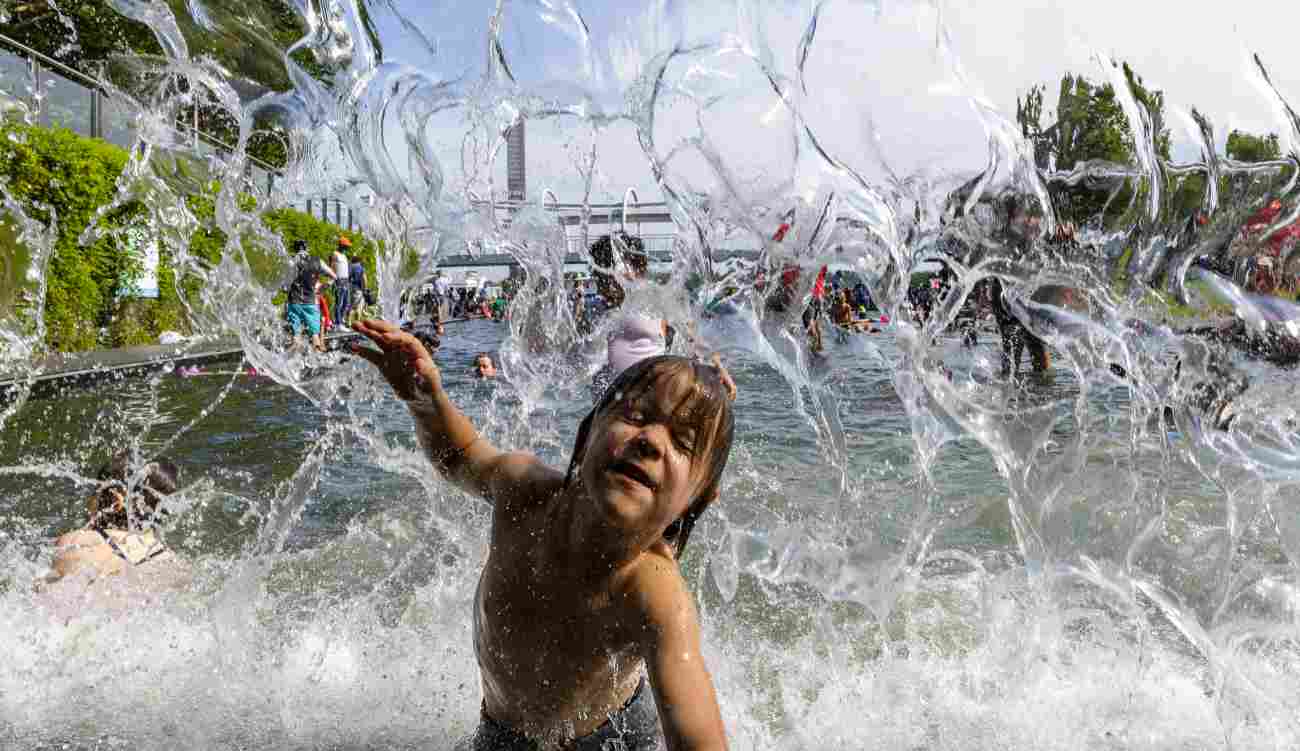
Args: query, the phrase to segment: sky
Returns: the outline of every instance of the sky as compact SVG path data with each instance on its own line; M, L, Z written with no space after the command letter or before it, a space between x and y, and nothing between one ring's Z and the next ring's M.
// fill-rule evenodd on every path
M1198 154L1183 114L1195 106L1212 118L1220 144L1232 128L1261 132L1282 130L1274 108L1258 87L1248 65L1250 53L1259 53L1284 97L1300 104L1300 65L1291 60L1300 13L1292 4L1260 0L1211 5L1163 0L868 2L861 0L824 0L804 69L804 86L788 85L800 117L830 154L869 178L975 171L988 160L987 120L1014 119L1016 100L1033 84L1047 84L1049 117L1061 73L1069 71L1102 80L1108 59L1127 60L1151 88L1165 91L1176 159ZM506 3L501 46L521 93L593 112L618 115L634 97L636 76L655 55L677 44L721 43L741 52L685 55L665 73L668 82L712 101L705 114L683 101L660 110L654 134L662 155L683 138L699 136L711 151L685 148L669 163L669 175L683 186L715 193L721 176L705 157L716 154L741 192L758 195L794 170L792 136L795 115L780 103L754 59L793 81L800 41L816 3L764 1L511 0ZM578 165L596 149L593 200L616 199L630 186L646 201L660 196L633 126L616 120L596 128L576 117L530 119L528 161L530 199L549 186L564 201L580 201L584 182ZM432 4L425 0L384 0L373 5L387 64L407 66L432 80L454 80L467 92L481 79L487 66L487 29L494 7L484 0ZM434 120L421 136L446 173L448 189L464 188L463 151L467 112L452 111ZM401 174L410 157L394 113L386 119L385 143ZM504 192L504 151L489 171ZM589 34L585 45L570 8L582 16Z

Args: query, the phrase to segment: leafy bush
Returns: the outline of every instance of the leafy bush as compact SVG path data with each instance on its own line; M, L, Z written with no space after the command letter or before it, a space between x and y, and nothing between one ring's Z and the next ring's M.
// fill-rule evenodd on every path
M104 238L83 248L77 240L97 210L113 196L115 181L127 161L126 151L104 142L81 137L69 130L6 126L0 134L0 172L7 180L8 191L23 204L28 216L48 224L56 213L58 225L57 239L47 270L48 289L46 311L47 341L51 347L62 350L86 349L97 345L98 328L109 319L114 298L130 271L129 260L115 248L112 239ZM104 219L105 226L123 226L140 208L129 204Z
M100 140L82 137L67 129L49 129L9 123L0 125L0 179L30 217L49 224L53 212L58 223L57 239L46 273L48 288L45 308L46 344L54 350L70 351L153 342L162 330L188 331L185 309L178 294L172 258L164 243L158 269L159 299L153 300L130 299L123 295L139 272L139 262L110 234L84 247L77 242L99 208L111 201L116 191L115 183L129 157L125 150ZM313 254L326 259L333 250L340 235L346 235L372 275L377 246L367 238L290 208L265 212L262 221L288 245L295 239L306 239ZM216 185L207 193L188 196L189 208L200 221L200 229L191 237L190 254L217 264L225 251L226 237L214 224L213 198ZM284 269L283 256L246 238L245 255L255 278L267 286L277 285ZM126 227L143 214L141 205L129 202L98 220L106 230ZM8 241L0 244L0 269L24 266L25 250ZM181 279L179 286L187 299L195 300L201 278Z

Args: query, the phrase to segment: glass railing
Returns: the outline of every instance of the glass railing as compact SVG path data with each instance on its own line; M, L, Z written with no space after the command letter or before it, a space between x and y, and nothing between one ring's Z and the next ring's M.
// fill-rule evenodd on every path
M129 99L110 95L111 88L101 81L63 64L4 35L0 35L0 117L21 118L44 127L64 127L86 137L99 138L123 148L131 148L135 141L137 109ZM203 156L230 153L234 148L216 136L178 120L174 125L181 139L193 140L197 154ZM316 216L352 228L353 211L339 199L317 198L294 205ZM272 165L249 155L246 161L246 177L250 185L271 194L280 175Z

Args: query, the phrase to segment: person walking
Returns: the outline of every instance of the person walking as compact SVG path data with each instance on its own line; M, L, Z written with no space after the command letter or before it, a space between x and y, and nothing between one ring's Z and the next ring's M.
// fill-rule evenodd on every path
M366 306L370 305L370 295L367 288L365 269L359 257L354 252L350 257L348 278L351 289L351 296L349 308L360 310ZM341 323L346 323L346 319L342 319Z
M440 321L452 317L452 313L450 303L450 281L440 269L435 275L434 284L437 312L436 319Z
M318 301L317 289L322 273L333 278L334 272L319 259L309 254L307 242L301 239L294 242L294 261L290 273L291 283L287 284L287 299L286 316L287 322L294 335L307 334L317 351L324 351L321 316Z
M351 252L351 240L341 234L338 239L338 244L334 252L331 256L331 268L334 273L334 302L332 316L333 321L341 328L346 328L345 323L351 299L351 282L349 276L349 260L346 252Z

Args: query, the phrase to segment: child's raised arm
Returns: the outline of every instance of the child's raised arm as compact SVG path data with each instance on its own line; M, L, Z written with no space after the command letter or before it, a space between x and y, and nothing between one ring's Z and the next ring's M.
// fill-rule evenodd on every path
M561 488L563 478L560 473L544 465L533 454L502 452L480 436L469 419L453 404L442 386L439 372L430 354L417 338L389 321L369 320L356 323L354 330L366 336L380 347L379 351L355 344L352 351L373 363L385 377L398 397L406 402L415 420L419 439L435 468L455 484L496 504L530 504L548 499Z

